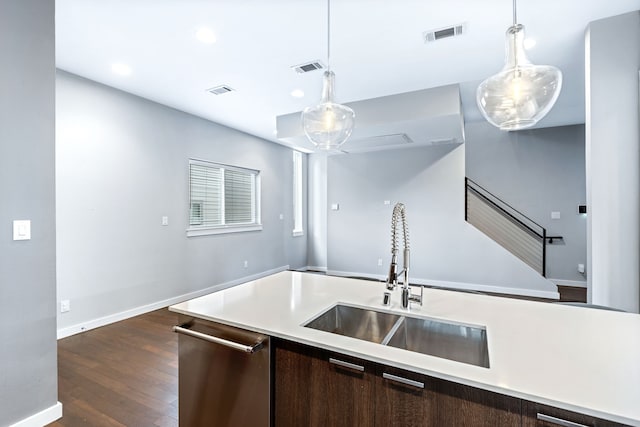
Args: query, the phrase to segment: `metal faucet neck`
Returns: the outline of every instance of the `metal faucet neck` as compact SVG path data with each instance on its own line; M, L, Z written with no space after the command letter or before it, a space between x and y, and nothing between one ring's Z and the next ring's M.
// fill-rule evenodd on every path
M417 302L422 304L422 286L420 295L412 295L410 290L409 283L410 252L409 235L405 206L401 203L397 203L394 207L392 215L391 232L391 251L392 257L389 270L389 274L386 283L387 290L384 294L383 305L389 305L391 295L389 291L394 290L398 284L398 276L403 275L402 286L402 293L401 297L402 307L408 309L410 302ZM399 249L398 235L399 223L402 225L403 250L403 268L398 272L397 260Z

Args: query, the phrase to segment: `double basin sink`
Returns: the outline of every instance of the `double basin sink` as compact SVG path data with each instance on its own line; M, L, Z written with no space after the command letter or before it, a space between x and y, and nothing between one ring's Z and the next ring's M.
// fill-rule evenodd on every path
M406 315L361 308L342 304L338 304L319 315L304 325L306 327L420 353L487 368L489 368L489 361L486 328L479 326L474 326Z

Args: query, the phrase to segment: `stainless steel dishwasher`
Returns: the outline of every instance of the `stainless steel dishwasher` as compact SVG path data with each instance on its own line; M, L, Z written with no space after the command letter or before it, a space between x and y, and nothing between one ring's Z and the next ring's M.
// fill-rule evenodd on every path
M179 325L172 329L179 334L179 423L180 427L245 426L270 426L270 352L268 336L212 322L181 316Z

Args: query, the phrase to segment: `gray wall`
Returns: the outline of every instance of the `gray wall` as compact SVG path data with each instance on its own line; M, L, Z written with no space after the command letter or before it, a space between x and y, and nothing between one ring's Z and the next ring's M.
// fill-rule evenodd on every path
M586 38L586 155L588 218L587 227L589 300L597 304L607 305L638 313L640 308L640 170L638 163L640 158L638 120L638 71L640 67L640 12L634 12L593 22L588 26Z
M328 204L339 204L339 210L328 210L328 272L385 277L390 259L390 223L393 206L397 201L406 204L411 243L411 278L413 282L530 295L555 296L555 286L465 221L464 208L465 145L446 145L411 148L369 153L331 156L328 160ZM382 266L378 266L378 259L382 259Z
M99 318L172 298L288 265L296 269L306 265L307 236L292 237L293 224L292 199L292 153L290 149L78 77L59 70L57 81L57 230L58 300L70 299L71 311L58 316L58 328L85 324ZM188 158L202 159L261 170L263 231L186 238L185 231L188 227ZM161 226L161 216L169 216L169 226Z
M585 282L585 275L578 273L578 264L586 264L586 215L578 214L578 205L586 205L586 194L584 154L585 138L583 125L568 126L510 132L504 132L484 122L466 124L466 175L545 228L548 234L563 236L564 241L559 244L547 245L547 278ZM551 211L561 212L561 219L551 219Z
M53 407L57 404L57 387L55 286L54 112L55 67L54 50L54 0L0 0L0 47L2 65L0 69L0 297L2 304L0 315L0 425L9 425ZM32 220L32 239L27 241L12 241L12 220Z

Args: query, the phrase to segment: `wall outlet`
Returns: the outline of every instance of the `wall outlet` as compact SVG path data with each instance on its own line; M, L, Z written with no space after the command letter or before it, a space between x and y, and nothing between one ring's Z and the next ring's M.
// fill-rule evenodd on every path
M69 312L70 310L70 300L61 300L60 305L60 312L62 313Z
M586 273L585 272L585 265L583 264L578 264L578 272L582 274Z
M161 222L162 226L168 226L169 222L168 216L162 216Z
M561 213L558 211L552 211L551 214L551 219L560 219L561 217Z
M244 262L244 268L248 268L248 262L246 259Z
M377 265L380 266L384 265L383 264L383 260L380 258L379 257Z

